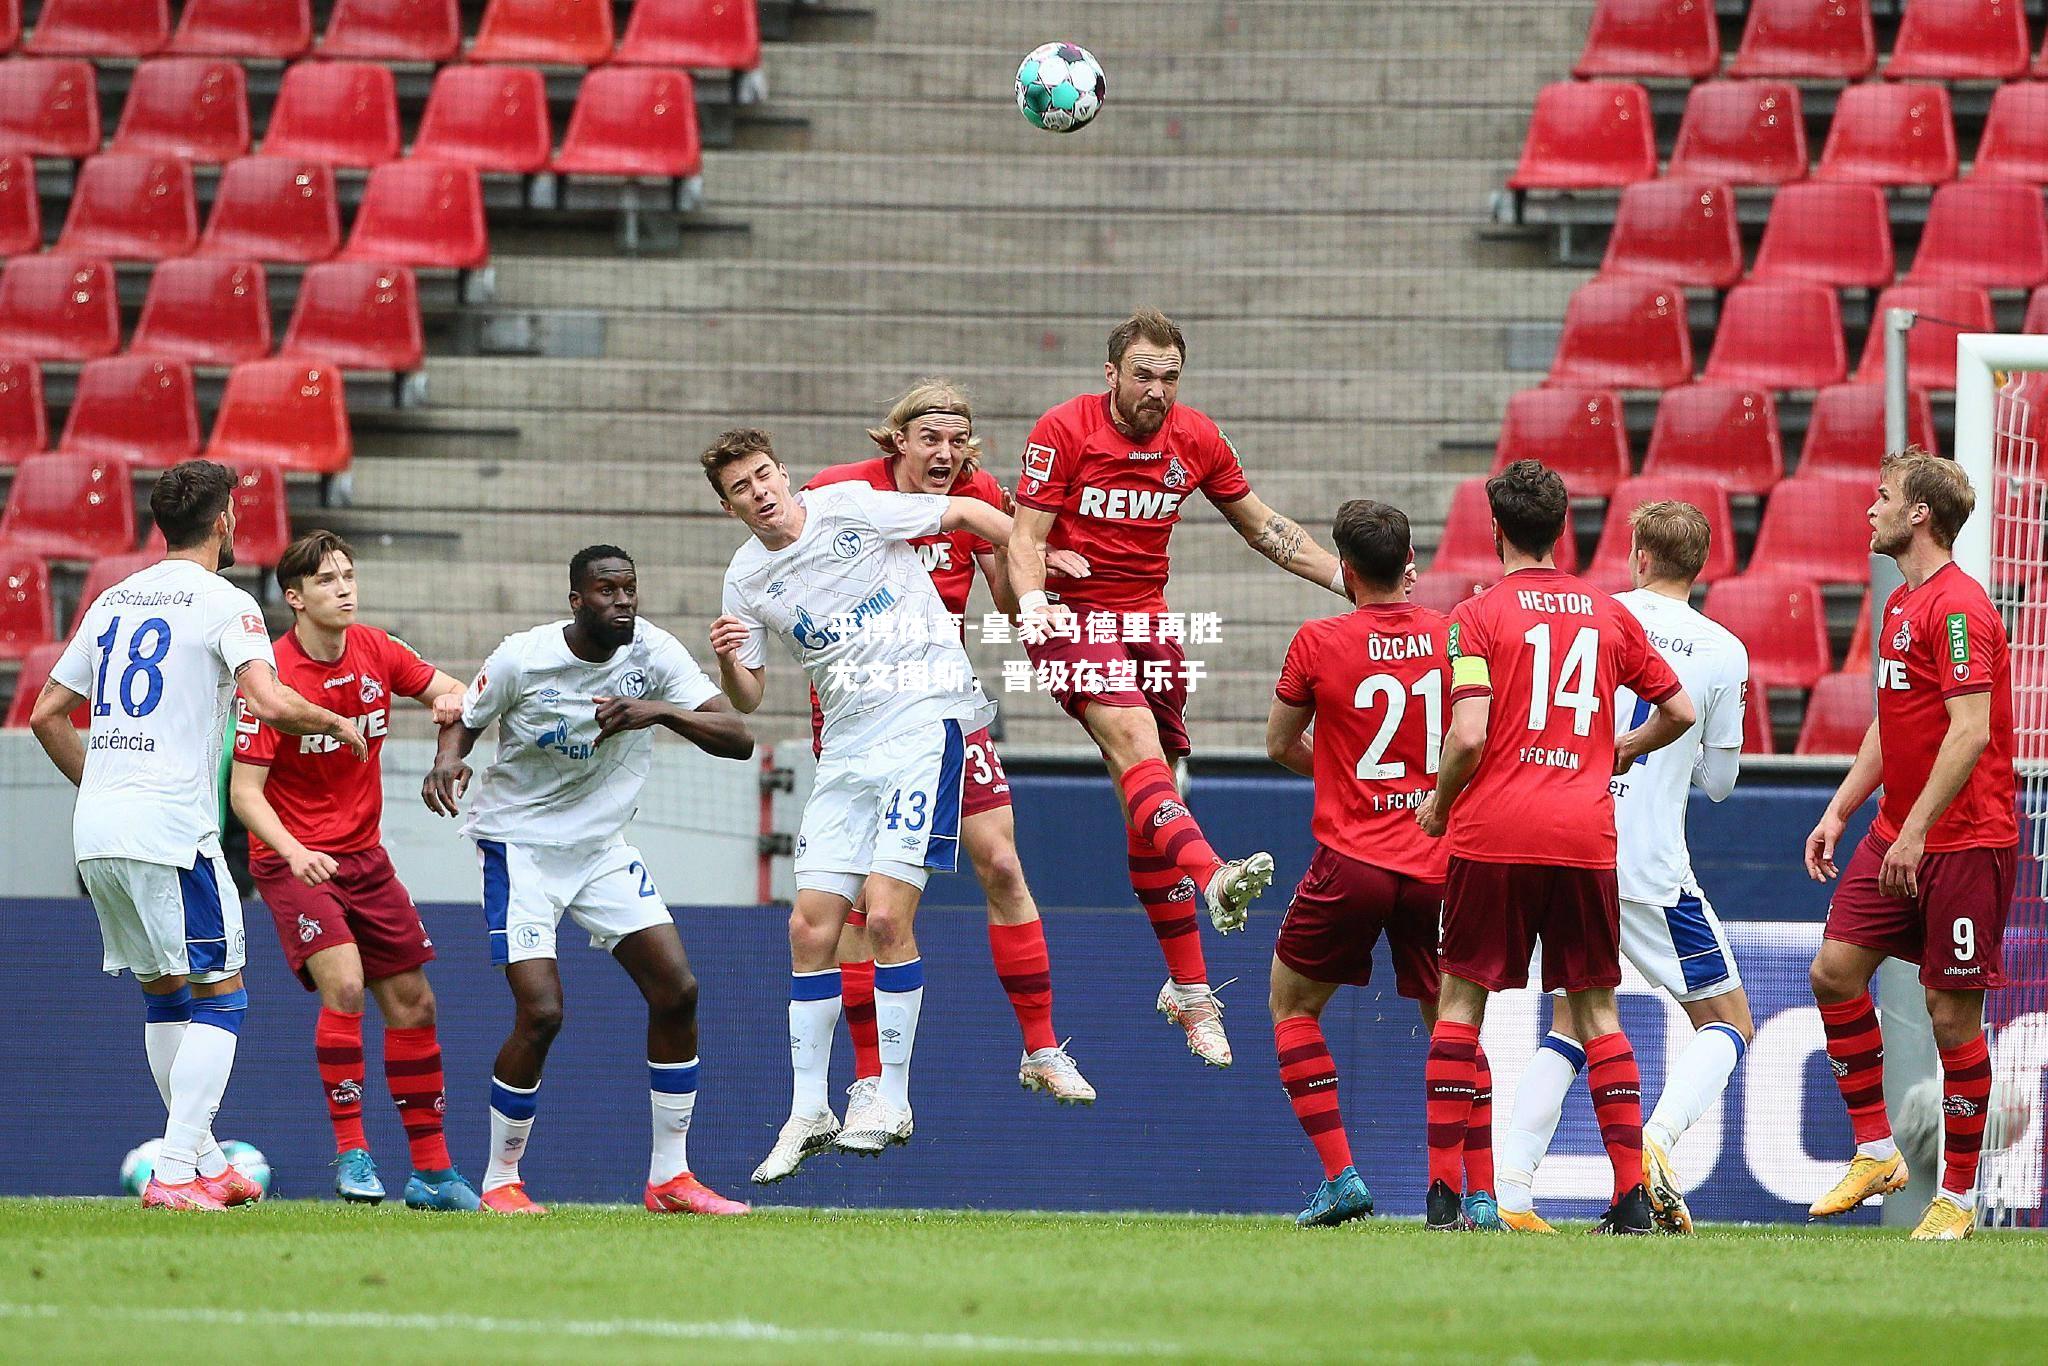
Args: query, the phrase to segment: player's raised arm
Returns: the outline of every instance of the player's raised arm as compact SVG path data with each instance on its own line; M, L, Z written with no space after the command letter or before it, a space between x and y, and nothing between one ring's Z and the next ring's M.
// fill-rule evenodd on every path
M1345 591L1337 557L1317 544L1302 526L1266 505L1257 495L1249 492L1236 500L1217 503L1217 508L1252 548L1288 572L1343 596Z
M250 715L260 722L288 735L323 735L339 741L361 761L368 757L368 744L352 722L309 701L280 681L273 665L261 660L252 660L242 665L236 674L236 682L246 702Z
M750 729L679 643L665 635L658 637L653 654L662 671L661 695L637 698L595 696L600 744L617 733L660 725L713 756L743 761L752 757L756 744Z
M941 530L948 532L963 529L969 531L995 546L1007 546L1013 535L1013 520L1000 509L978 498L948 496L946 509L941 519Z

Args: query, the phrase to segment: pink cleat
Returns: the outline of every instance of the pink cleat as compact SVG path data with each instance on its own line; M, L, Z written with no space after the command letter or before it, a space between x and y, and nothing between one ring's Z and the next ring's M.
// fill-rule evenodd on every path
M211 1189L200 1179L174 1185L152 1178L140 1198L143 1209L223 1211L226 1207Z
M526 1193L522 1183L514 1183L486 1190L480 1195L480 1206L482 1210L498 1214L515 1215L543 1215L547 1213L546 1208L531 1199Z
M656 1212L678 1212L711 1215L744 1215L751 1211L747 1204L723 1197L704 1185L687 1171L660 1185L648 1185L645 1192L645 1205L648 1210Z
M230 1208L257 1203L265 1197L260 1186L234 1166L230 1165L219 1176L209 1177L202 1174L198 1177L198 1184L205 1188L223 1207Z

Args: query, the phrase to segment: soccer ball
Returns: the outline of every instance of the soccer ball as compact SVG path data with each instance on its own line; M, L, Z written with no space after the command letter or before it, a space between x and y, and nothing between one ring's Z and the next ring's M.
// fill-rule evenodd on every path
M1098 114L1106 94L1106 76L1094 55L1073 43L1048 43L1033 50L1022 62L1016 76L1016 98L1021 113L1037 128L1060 133L1072 132L1087 125Z
M223 1154L231 1164L267 1194L271 1187L272 1169L265 1155L254 1145L245 1141L231 1140L221 1144Z
M120 1172L122 1188L130 1196L139 1196L150 1181L162 1143L161 1138L152 1138L132 1149L123 1159ZM222 1151L230 1163L267 1193L271 1183L271 1168L264 1154L252 1144L241 1141L230 1141L222 1144Z

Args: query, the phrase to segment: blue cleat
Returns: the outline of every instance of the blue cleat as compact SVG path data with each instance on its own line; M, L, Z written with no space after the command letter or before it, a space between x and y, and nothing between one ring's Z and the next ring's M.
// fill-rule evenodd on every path
M1472 1229L1480 1231L1504 1231L1496 1199L1489 1191L1475 1191L1464 1196L1461 1207L1464 1215Z
M1297 1215L1297 1225L1301 1227L1328 1227L1371 1215L1374 1209L1373 1196L1354 1168L1346 1166L1338 1175L1323 1182L1304 1210Z
M452 1212L477 1210L480 1206L479 1197L468 1181L452 1168L442 1173L413 1172L404 1189L404 1202L409 1209Z
M354 1203L377 1204L386 1199L386 1191L379 1177L372 1157L366 1149L354 1148L342 1152L335 1161L337 1172L334 1185L335 1193L344 1201Z

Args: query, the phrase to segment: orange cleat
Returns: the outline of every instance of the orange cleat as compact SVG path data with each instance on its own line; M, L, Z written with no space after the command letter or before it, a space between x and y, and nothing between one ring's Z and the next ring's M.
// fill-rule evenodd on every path
M750 1212L749 1205L718 1195L687 1171L662 1184L646 1186L645 1205L648 1210L656 1212L677 1212L710 1215L743 1215Z
M545 1207L533 1201L525 1192L523 1183L514 1183L485 1190L480 1197L480 1209L490 1212L509 1215L543 1215L547 1212Z
M223 1207L232 1208L260 1202L264 1197L264 1191L259 1185L234 1166L230 1165L220 1174L211 1178L201 1174L197 1180Z
M143 1209L223 1211L226 1207L200 1179L170 1185L152 1177L141 1197L141 1204Z

